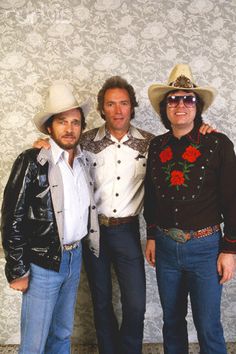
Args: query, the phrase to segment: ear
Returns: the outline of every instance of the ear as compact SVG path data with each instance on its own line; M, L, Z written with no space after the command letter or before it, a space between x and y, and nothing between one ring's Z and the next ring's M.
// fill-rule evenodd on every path
M48 130L49 135L51 135L51 131L52 131L50 126L48 126L47 128L46 126L47 132Z

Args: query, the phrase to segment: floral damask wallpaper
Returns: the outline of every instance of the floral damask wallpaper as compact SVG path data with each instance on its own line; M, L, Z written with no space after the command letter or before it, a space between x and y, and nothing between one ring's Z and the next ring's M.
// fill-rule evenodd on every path
M190 63L196 82L200 85L213 85L220 92L213 105L206 114L205 120L215 126L218 130L226 133L236 143L236 11L236 0L131 0L33 0L0 0L0 107L1 111L0 124L1 153L0 164L0 189L1 197L13 160L22 150L30 147L39 134L32 122L32 117L42 106L42 99L45 95L45 90L51 82L62 81L70 83L79 93L81 100L90 96L94 106L88 118L88 128L92 128L101 124L101 120L96 112L96 94L106 78L117 73L129 80L135 88L139 102L134 124L157 134L164 131L147 98L147 89L150 84L156 82L166 82L171 68L178 62ZM2 286L0 290L1 315L0 320L0 343L17 343L19 339L20 294L8 289L3 273L4 259L0 252L0 277ZM161 327L161 312L155 279L154 270L147 266L147 307L144 338L146 342L162 342ZM95 341L90 295L85 275L83 272L76 312L74 339L89 343ZM227 340L232 341L236 339L236 279L225 286L222 304L222 316ZM114 300L119 317L120 309L118 286L115 282ZM197 341L190 314L189 315L190 341ZM143 244L144 246L144 226L142 222Z

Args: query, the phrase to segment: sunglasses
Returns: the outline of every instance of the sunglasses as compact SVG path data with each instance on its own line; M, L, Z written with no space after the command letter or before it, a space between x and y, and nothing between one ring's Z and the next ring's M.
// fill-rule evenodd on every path
M182 96L176 96L172 95L174 96L168 96L167 99L167 103L168 107L174 108L178 106L181 100L182 100L185 106L185 107L190 108L194 107L196 104L197 100L195 96L188 95Z

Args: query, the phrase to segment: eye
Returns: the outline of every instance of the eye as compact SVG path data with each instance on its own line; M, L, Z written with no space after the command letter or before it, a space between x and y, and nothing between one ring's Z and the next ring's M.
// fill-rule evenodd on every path
M76 121L73 122L73 125L78 127L81 126L81 122L76 120Z

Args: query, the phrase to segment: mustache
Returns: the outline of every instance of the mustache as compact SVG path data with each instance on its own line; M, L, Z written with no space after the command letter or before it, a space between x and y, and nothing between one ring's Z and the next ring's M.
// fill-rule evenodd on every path
M75 138L74 134L70 133L63 135L62 138L66 138L71 137Z

